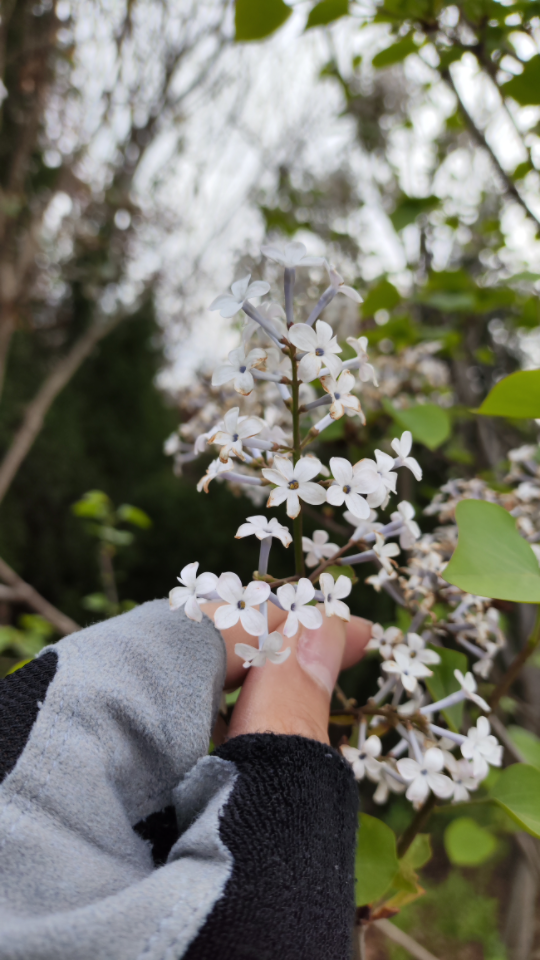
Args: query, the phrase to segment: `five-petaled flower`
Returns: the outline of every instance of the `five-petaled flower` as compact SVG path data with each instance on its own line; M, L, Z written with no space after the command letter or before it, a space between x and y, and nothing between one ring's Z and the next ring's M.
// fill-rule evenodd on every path
M397 761L397 769L400 774L409 784L405 796L414 804L419 806L425 802L431 790L438 798L448 798L454 793L454 785L451 779L440 772L444 765L444 759L442 751L435 746L426 751L422 759L422 763L410 758L405 758Z
M358 357L359 365L358 369L360 380L364 382L372 381L376 387L378 383L374 367L368 360L367 347L368 339L365 335L358 338L348 337L346 342L356 351Z
M347 369L343 369L337 379L330 375L321 376L321 383L324 389L332 398L332 403L330 407L330 414L333 420L339 419L345 414L351 417L355 415L359 415L363 423L365 423L365 417L362 410L359 399L351 393L355 383L355 379L352 373Z
M246 396L250 394L254 388L255 384L251 369L261 367L266 359L266 352L258 348L253 349L246 355L243 347L239 347L228 354L228 363L218 366L212 375L212 386L220 386L234 379L234 388L237 393Z
M235 536L238 539L251 535L255 535L260 541L269 537L275 537L279 539L284 547L288 547L292 541L291 535L287 527L279 523L276 517L272 517L269 521L262 515L255 515L247 518L246 522L240 525Z
M397 510L391 514L391 520L395 522L403 522L403 527L400 533L400 545L403 550L411 549L421 535L421 531L418 523L414 520L415 512L414 507L407 501L401 501L398 505Z
M291 342L300 350L305 352L298 366L298 375L303 382L310 382L318 377L323 366L327 367L334 378L338 376L342 366L341 360L336 356L342 349L333 333L332 327L324 321L318 319L314 329L306 324L298 323L292 325L288 335Z
M261 432L264 427L263 421L256 417L239 416L239 407L233 407L225 415L223 424L221 429L219 429L208 438L208 443L214 443L221 446L219 458L223 463L233 455L244 461L246 457L243 448L243 442Z
M396 467L406 466L411 471L417 480L422 480L422 470L418 462L415 458L409 456L412 446L412 435L410 431L405 431L400 438L394 438L391 443L392 449L397 453L397 459L394 465Z
M184 607L185 613L188 618L198 622L202 622L202 613L199 604L206 602L205 596L215 590L218 580L217 576L210 572L203 573L197 576L199 562L194 562L185 566L177 579L182 586L173 588L169 594L169 602L171 609L175 610Z
M301 624L308 629L316 629L322 625L322 615L318 608L309 604L315 596L315 588L309 579L301 577L295 586L291 583L283 585L277 589L277 596L282 607L288 614L284 627L283 632L286 637L293 637Z
M303 550L306 554L305 562L308 567L316 567L324 560L329 559L339 550L339 546L329 541L329 535L327 531L321 530L314 531L312 539L305 536L302 537L302 546Z
M216 585L217 592L222 599L226 601L226 605L219 606L215 611L214 620L216 627L221 630L235 626L239 621L246 632L254 636L262 636L266 631L266 620L262 613L254 608L260 604L266 601L270 592L270 586L262 581L253 581L244 589L239 577L234 572L226 572L221 574Z
M472 761L473 776L480 780L484 780L489 771L489 765L499 767L502 763L502 747L491 733L490 724L486 717L480 716L475 727L471 727L467 733L467 738L461 746L461 752L464 758Z
M287 269L294 269L300 267L306 267L319 266L324 263L324 258L308 255L306 247L303 243L296 241L292 241L283 246L279 246L275 244L269 244L261 247L261 253L269 259L282 265Z
M283 663L289 656L291 651L290 646L283 650L283 637L279 632L275 631L267 635L264 639L260 648L256 648L244 643L237 643L235 646L235 652L240 658L244 660L243 667L248 668L251 666L264 666L267 661L277 664Z
M267 502L268 507L277 506L286 501L286 512L289 517L294 518L301 512L300 499L311 504L320 504L326 501L326 491L318 484L311 481L320 471L321 465L318 459L310 456L300 458L294 467L291 460L280 456L275 456L272 468L263 468L262 473L265 478L276 485L271 492Z
M341 601L350 594L352 587L352 583L349 577L341 574L335 582L333 576L327 572L322 572L319 578L320 586L324 596L325 612L327 617L335 615L341 619L346 621L350 621L350 611L347 605Z
M400 554L400 547L395 543L385 543L383 536L379 532L374 535L376 541L373 550L380 562L384 570L390 575L393 571L391 558Z
M468 671L465 675L458 669L454 669L454 675L461 687L467 699L469 699L486 712L490 712L490 708L488 704L477 692L477 683L472 673Z
M367 519L370 515L371 511L367 501L361 494L368 494L375 488L376 480L372 471L362 469L362 461L353 467L349 461L340 457L330 458L330 466L334 479L327 492L327 501L334 506L340 506L345 503L349 511L359 519Z
M210 305L209 310L219 310L222 317L227 318L233 317L242 307L243 303L253 297L257 297L265 295L270 289L270 285L264 281L255 281L250 283L251 276L249 273L247 276L233 283L231 287L232 294L224 294L217 297Z
M366 739L364 743L359 749L346 745L340 748L342 754L351 765L356 780L361 781L366 775L376 783L380 778L380 765L377 759L380 755L382 750L382 745L378 736L373 735Z

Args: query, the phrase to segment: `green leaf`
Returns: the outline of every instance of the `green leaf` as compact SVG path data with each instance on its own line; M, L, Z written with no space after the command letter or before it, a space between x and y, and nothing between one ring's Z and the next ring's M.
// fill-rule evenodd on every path
M71 506L72 512L77 516L85 518L89 518L103 521L110 517L112 513L112 503L109 497L103 491L97 490L92 490L85 493L81 499Z
M478 500L464 500L457 504L456 516L459 532L457 547L450 561L442 573L443 579L465 591L476 595L519 602L540 603L540 570L537 559L531 547L518 533L515 521L508 512L498 505Z
M431 839L429 834L417 834L411 844L407 851L401 859L400 863L407 862L415 870L421 869L432 857L433 853L431 843Z
M152 521L148 515L141 509L128 504L123 504L118 508L117 513L118 519L125 522L128 522L143 529L147 529L152 526Z
M500 380L491 390L479 408L474 412L488 416L501 416L511 418L540 418L540 370L531 370L529 371L518 371Z
M505 810L516 823L533 836L540 837L540 771L534 767L526 764L516 763L504 769L490 792L490 797Z
M369 317L376 313L379 309L391 310L400 303L401 297L397 289L388 279L383 279L370 289L362 305L362 313L363 317Z
M306 26L306 30L333 22L349 13L349 5L348 0L322 0L318 3L310 10Z
M418 46L414 40L413 36L409 34L375 55L372 61L372 65L377 69L385 68L403 61L407 57L411 54L417 52Z
M279 28L288 18L292 12L291 8L281 0L236 0L235 13L235 38L237 42L245 42L261 40L269 36Z
M353 585L358 582L358 578L353 567L349 565L341 565L335 564L327 567L324 572L328 572L337 580L340 575L346 576L352 581Z
M102 525L96 528L95 531L96 535L103 541L118 546L128 546L134 541L134 534L129 531L116 529L115 527Z
M356 884L356 902L358 906L369 904L380 898L390 886L399 868L399 863L396 851L396 841L394 832L380 819L361 813L355 864Z
M384 409L389 413L398 424L412 433L414 439L432 450L436 449L449 438L451 430L451 421L447 410L435 404L424 404L412 406L406 409L397 409L387 399L383 398Z
M430 196L423 198L417 198L404 196L396 207L390 218L395 230L400 231L410 224L415 222L420 215L428 213L438 206L440 202L438 197Z
M426 684L434 701L438 701L460 689L460 685L453 672L458 668L464 675L467 671L468 663L467 657L461 652L445 648L430 646L440 656L441 662L430 667L434 675L426 678ZM463 701L442 711L450 729L456 731L460 730L463 713Z
M467 817L459 817L451 822L444 833L444 844L449 860L456 866L477 866L489 859L495 851L497 846L497 839L488 831L471 818Z
M509 735L512 741L528 764L540 769L540 738L530 731L515 725L508 726Z
M516 100L520 105L540 105L540 55L536 55L526 62L522 73L502 85L502 91L505 96L509 96Z

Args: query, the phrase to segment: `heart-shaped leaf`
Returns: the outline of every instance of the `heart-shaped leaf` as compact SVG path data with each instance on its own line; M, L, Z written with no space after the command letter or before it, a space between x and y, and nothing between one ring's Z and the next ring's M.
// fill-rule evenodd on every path
M497 839L488 831L471 818L467 817L461 817L452 821L447 828L444 835L444 843L446 851L451 863L461 866L477 866L484 862L492 856L497 846Z
M533 836L540 837L540 769L525 764L517 763L505 769L501 774L490 792L490 797L506 811L516 823Z
M396 841L394 831L379 819L365 814L361 814L355 865L356 881L356 902L358 906L369 904L380 898L390 886L399 868L399 863L396 851Z
M292 13L292 9L281 0L236 0L235 13L235 38L237 42L257 41L269 36L283 24Z
M442 576L448 582L471 594L493 598L526 603L540 603L540 569L535 554L530 546L518 533L515 522L508 512L498 505L478 500L463 500L456 507L456 518L459 530L458 545Z
M513 373L499 381L492 389L479 408L475 412L479 414L490 416L501 416L511 418L540 418L540 369Z

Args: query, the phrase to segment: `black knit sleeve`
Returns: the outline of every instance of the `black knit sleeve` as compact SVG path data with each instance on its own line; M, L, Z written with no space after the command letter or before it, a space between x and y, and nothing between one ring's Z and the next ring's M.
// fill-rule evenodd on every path
M218 757L233 762L239 774L220 820L220 838L233 857L233 869L220 900L216 902L204 926L183 957L190 960L351 960L354 913L354 859L358 809L358 791L350 767L336 751L324 744L296 736L258 734L236 737L215 751Z

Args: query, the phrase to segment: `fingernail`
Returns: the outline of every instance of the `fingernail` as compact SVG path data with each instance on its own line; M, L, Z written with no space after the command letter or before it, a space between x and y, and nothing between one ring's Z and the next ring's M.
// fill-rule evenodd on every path
M331 695L333 691L341 663L343 651L343 639L338 636L331 636L327 623L317 630L304 630L299 639L296 651L297 660L302 669L320 686Z

